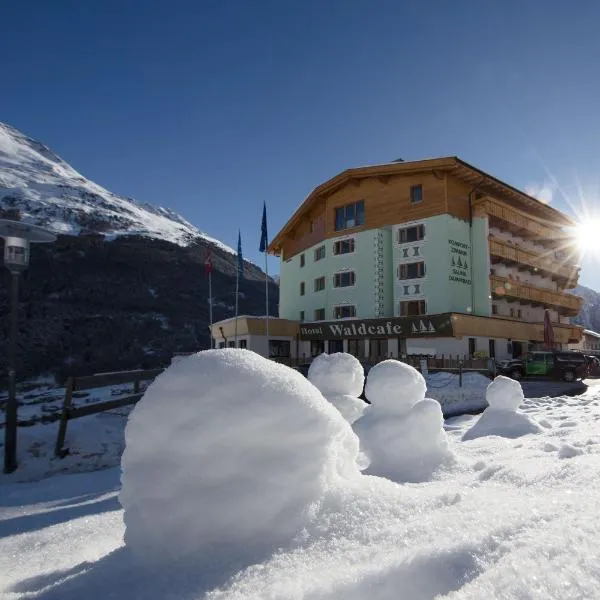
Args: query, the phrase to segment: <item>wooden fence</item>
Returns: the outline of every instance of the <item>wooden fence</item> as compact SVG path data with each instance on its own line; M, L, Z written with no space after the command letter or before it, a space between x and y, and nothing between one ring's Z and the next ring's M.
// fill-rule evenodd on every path
M391 359L400 360L418 369L422 369L422 361L426 361L427 369L435 371L437 370L442 371L446 370L451 371L478 371L493 372L495 367L495 363L494 359L486 358L470 358L465 355L448 355L432 356L410 355L399 356L390 355L386 356L372 356L359 359L363 365L372 366L386 360ZM271 359L292 367L298 367L304 365L309 365L315 357L303 355L303 356L292 358L273 358Z
M68 421L74 419L136 403L143 396L142 383L150 381L157 377L164 369L153 369L99 374L75 378L71 377L67 380L55 450L55 457L64 458L69 452L68 448L64 448L67 430ZM77 406L73 406L73 396L75 392L122 384L131 384L132 388L123 395L114 399Z

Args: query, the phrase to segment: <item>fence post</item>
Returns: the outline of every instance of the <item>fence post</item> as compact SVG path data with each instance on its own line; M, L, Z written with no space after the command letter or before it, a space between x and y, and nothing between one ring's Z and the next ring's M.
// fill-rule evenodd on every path
M463 362L461 361L459 361L459 387L462 388L462 378Z
M140 393L140 380L138 379L137 378L134 382L133 393L136 394Z
M64 458L67 454L69 450L62 450L66 439L67 426L69 418L69 413L72 405L73 383L74 385L73 378L69 377L66 384L65 397L64 396L63 408L61 416L55 449L55 456L58 458Z

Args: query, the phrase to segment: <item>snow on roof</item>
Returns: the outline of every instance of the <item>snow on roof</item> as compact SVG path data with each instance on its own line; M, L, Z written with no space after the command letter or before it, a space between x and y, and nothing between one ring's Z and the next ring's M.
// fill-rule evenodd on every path
M586 335L597 338L600 338L600 333L590 330L584 329L583 333Z

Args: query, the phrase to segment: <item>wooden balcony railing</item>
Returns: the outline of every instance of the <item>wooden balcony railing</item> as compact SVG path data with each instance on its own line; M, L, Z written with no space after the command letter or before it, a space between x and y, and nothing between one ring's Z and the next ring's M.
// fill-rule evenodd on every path
M491 275L490 282L492 295L497 298L506 298L539 305L555 309L561 314L568 316L576 316L579 312L583 303L583 299L575 295L559 293L502 277Z
M552 277L559 280L560 285L566 288L572 288L577 285L579 274L579 267L573 265L561 264L555 259L524 249L515 246L497 238L491 237L489 241L489 248L491 257L495 257L512 264L523 265L539 271Z
M554 242L563 236L559 225L556 229L547 226L536 220L526 213L517 209L508 206L492 198L487 197L475 202L474 205L476 212L482 212L488 215L490 220L496 219L506 224L511 228L521 231L524 235L528 235L539 239Z

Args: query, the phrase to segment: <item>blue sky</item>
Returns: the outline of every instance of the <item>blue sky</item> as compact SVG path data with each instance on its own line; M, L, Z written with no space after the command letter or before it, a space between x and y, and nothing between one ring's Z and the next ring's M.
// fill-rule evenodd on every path
M579 208L581 188L589 205L599 204L600 150L600 34L600 4L592 2L567 3L561 0L420 2L329 0L169 0L104 0L100 3L75 0L2 2L2 31L0 119L45 142L83 174L119 194L174 208L206 232L235 247L238 226L242 228L245 255L261 263L258 250L262 201L267 201L270 233L274 234L314 186L350 166L455 154L517 187L541 189L557 208L570 211L565 195ZM600 266L596 257L585 261L582 282L600 290ZM277 261L271 258L270 271L277 271Z

